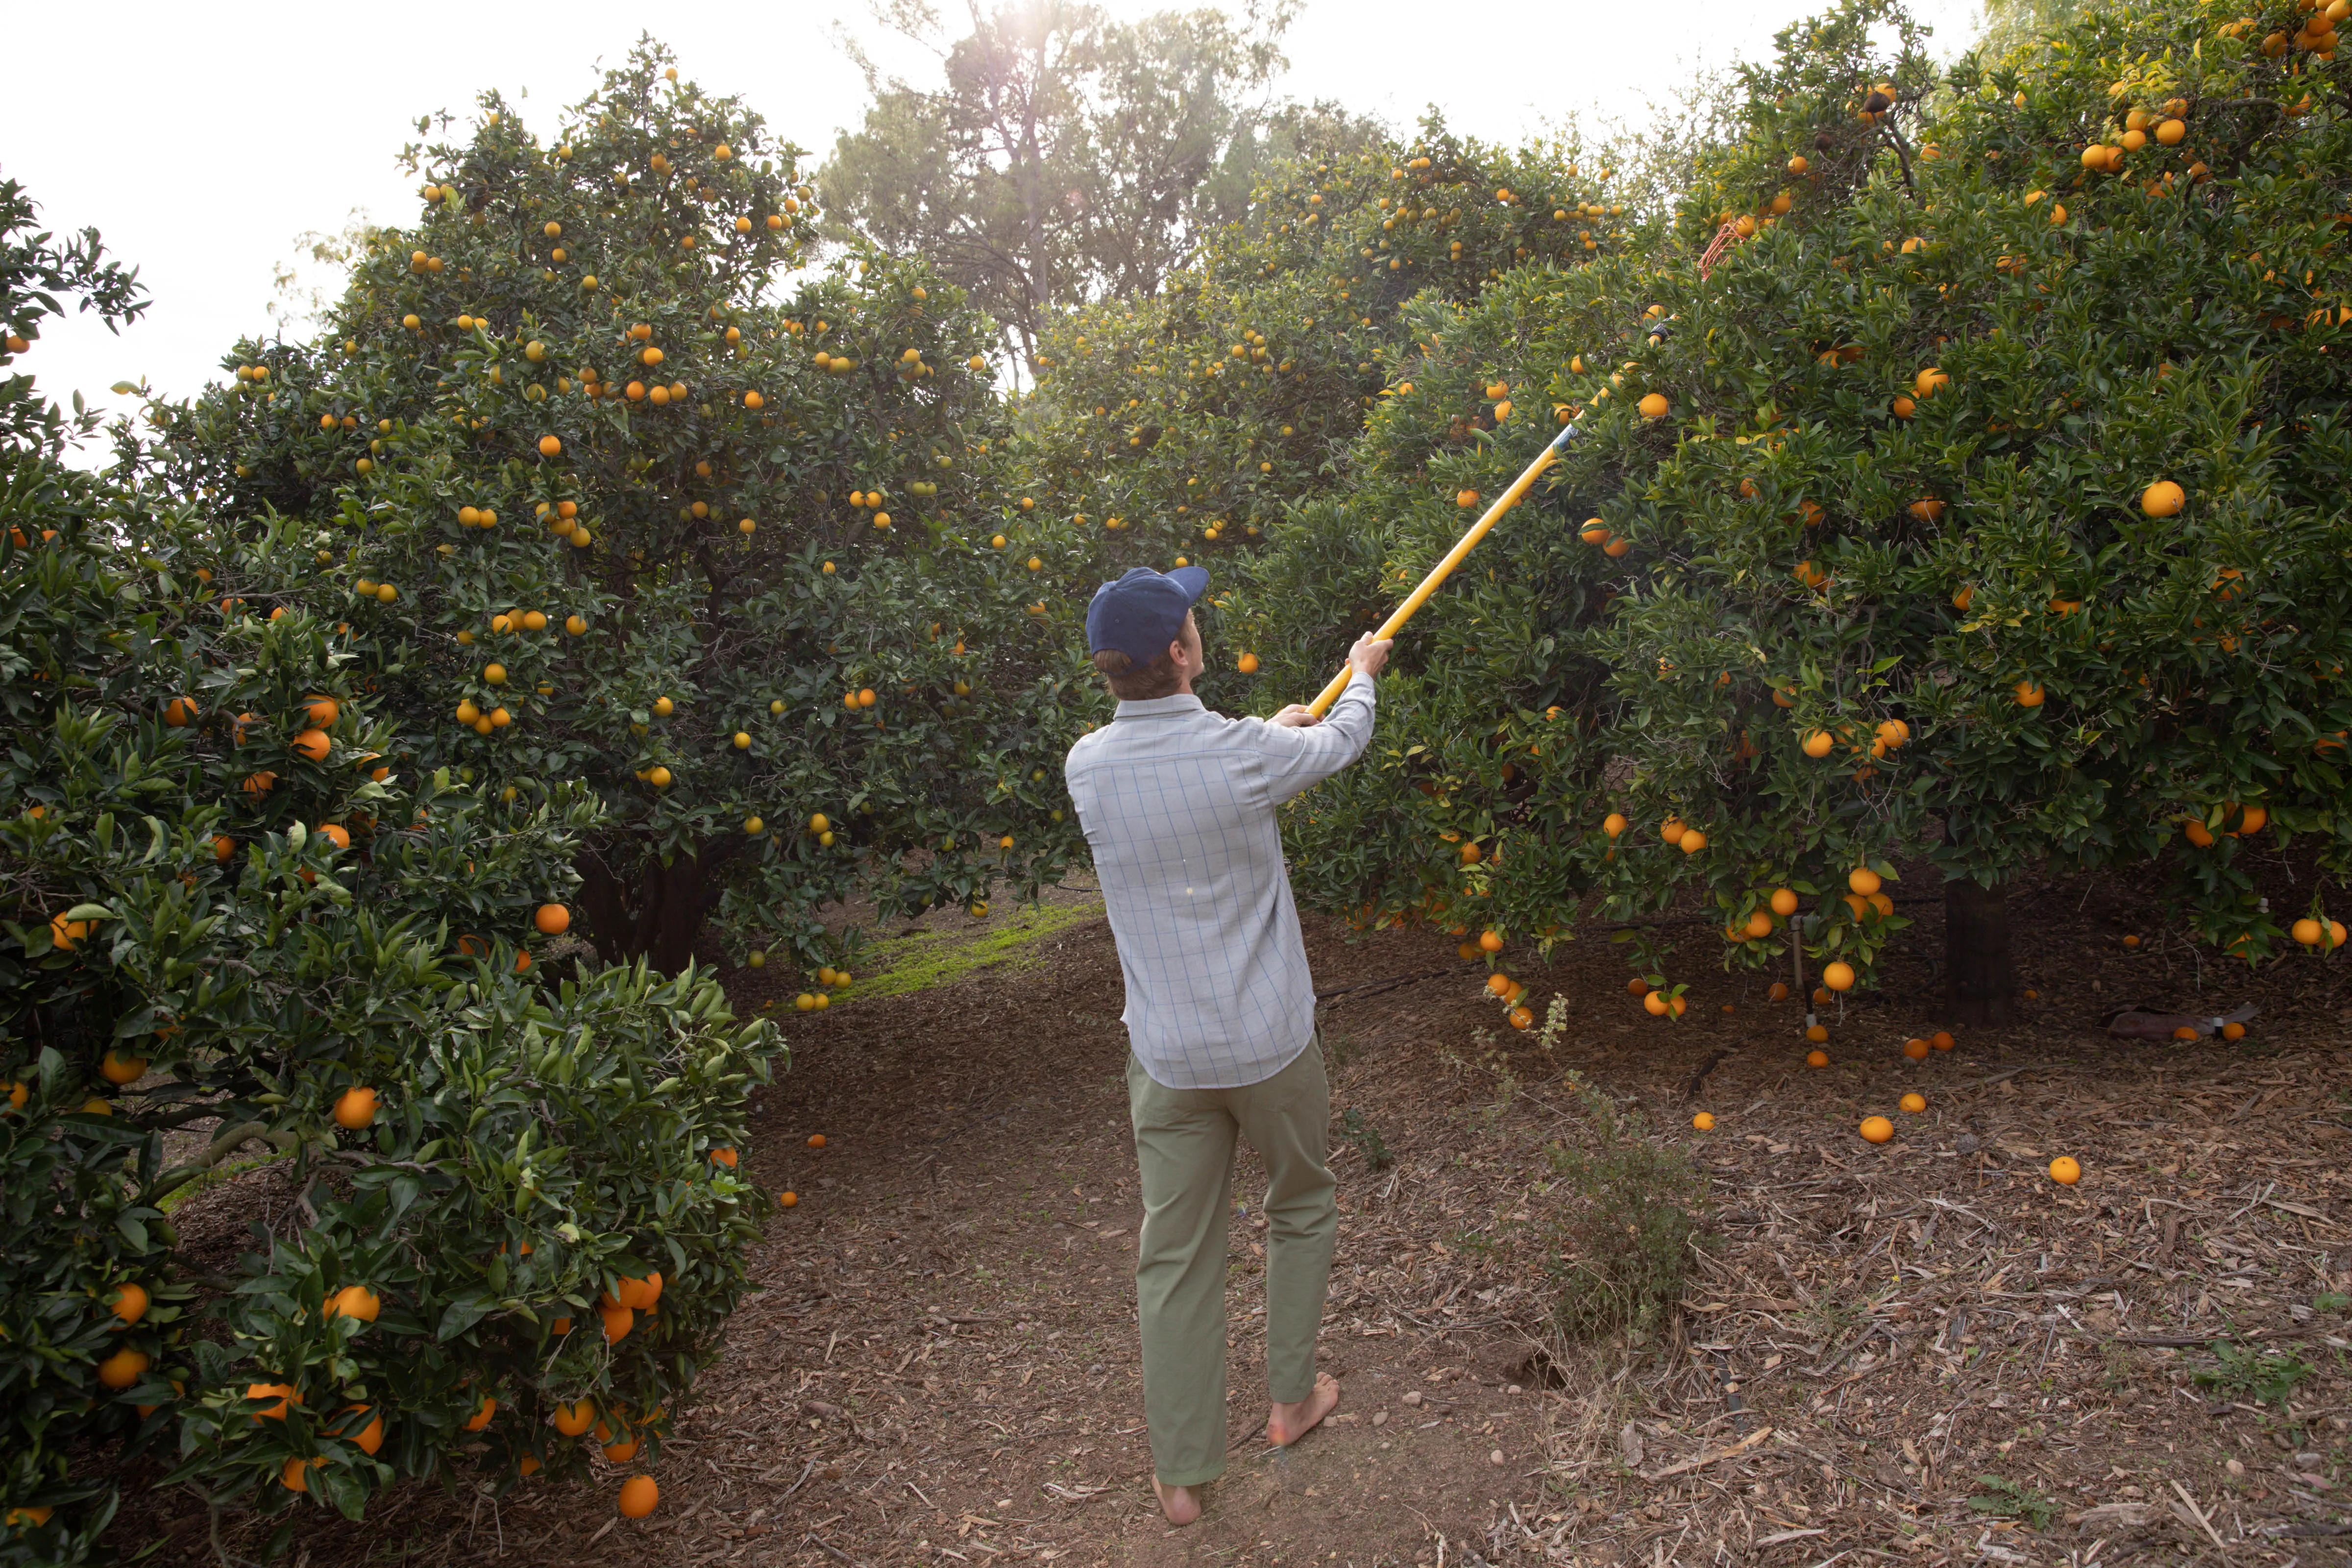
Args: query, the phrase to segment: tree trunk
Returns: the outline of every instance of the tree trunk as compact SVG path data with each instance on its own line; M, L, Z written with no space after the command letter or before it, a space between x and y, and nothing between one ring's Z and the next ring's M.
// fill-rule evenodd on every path
M717 872L733 847L723 843L691 854L677 853L667 865L652 855L614 865L606 857L613 846L583 847L574 865L583 879L578 896L587 936L604 963L625 963L642 957L663 974L675 974L692 959L699 934L722 889Z
M1945 1020L1953 1024L1979 1026L2008 1024L2015 985L2004 889L1962 879L1947 882Z

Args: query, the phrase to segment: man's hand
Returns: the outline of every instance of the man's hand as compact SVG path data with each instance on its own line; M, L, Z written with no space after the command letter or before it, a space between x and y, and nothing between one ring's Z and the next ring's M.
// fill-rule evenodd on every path
M1319 724L1322 719L1305 705L1294 703L1286 707L1266 721L1270 724L1278 727L1307 728Z
M1371 634L1365 634L1357 640L1349 651L1348 659L1350 668L1370 678L1377 678L1384 667L1393 645L1392 639L1375 640Z

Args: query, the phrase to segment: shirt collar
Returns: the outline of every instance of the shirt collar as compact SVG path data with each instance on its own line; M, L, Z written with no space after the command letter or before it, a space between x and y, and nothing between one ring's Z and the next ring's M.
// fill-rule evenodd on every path
M1138 700L1119 700L1116 709L1115 721L1139 718L1152 718L1205 711L1204 705L1197 696L1190 693L1181 693L1160 699Z

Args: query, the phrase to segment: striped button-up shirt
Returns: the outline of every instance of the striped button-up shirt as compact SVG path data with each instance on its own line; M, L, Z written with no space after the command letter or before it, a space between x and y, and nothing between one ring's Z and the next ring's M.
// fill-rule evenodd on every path
M1313 1039L1314 992L1281 847L1276 807L1359 758L1371 736L1375 704L1373 682L1358 673L1318 726L1294 729L1212 713L1192 695L1118 703L1114 722L1078 740L1065 763L1067 784L1095 862L1125 980L1125 1021L1137 1058L1156 1082L1173 1089L1235 1089L1265 1080L1287 1066Z

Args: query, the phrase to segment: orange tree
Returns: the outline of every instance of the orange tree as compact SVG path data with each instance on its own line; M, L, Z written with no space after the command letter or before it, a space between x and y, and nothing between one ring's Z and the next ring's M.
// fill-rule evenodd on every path
M1791 917L1831 987L1867 981L1882 945L1906 923L1893 898L1897 860L1925 858L1946 880L1948 1009L1962 1019L2003 1016L2011 984L2000 889L2045 863L2160 869L2197 932L2252 959L2286 937L2328 945L2325 910L2265 911L2249 872L2251 840L2309 833L2331 872L2344 867L2345 595L2344 269L2336 251L2344 128L2325 14L2259 16L2180 4L2093 15L2045 46L1931 79L1897 8L1860 2L1790 29L1774 61L1744 70L1744 133L1701 168L1681 215L1685 246L1555 301L1547 392L1584 430L1539 505L1414 630L1423 641L1458 637L1457 695L1389 734L1412 757L1489 728L1448 807L1465 840L1489 826L1508 847L1454 874L1480 921L1517 936L1557 935L1579 910L1631 918L1695 896L1720 924L1731 965L1785 960ZM1391 913L1429 906L1428 865L1386 839L1420 825L1379 817L1370 773L1299 806L1302 859L1332 867L1326 900ZM1304 644L1324 607L1292 593L1263 607ZM1398 595L1447 531L1423 525L1385 588ZM1698 247L1727 216L1754 235L1702 272ZM1262 580L1315 582L1315 532ZM1589 705L1592 734L1556 770L1551 738ZM1374 572L1363 548L1327 598L1370 589ZM1597 594L1558 598L1544 572L1598 581ZM1893 21L1900 52L1874 59L1868 30ZM1575 528L1584 564L1561 560Z
M578 837L597 813L576 784L509 801L422 762L394 727L336 585L320 580L310 524L220 514L61 467L55 435L72 427L18 378L0 464L0 1562L57 1563L99 1557L117 1498L99 1452L154 1450L220 1506L277 1513L310 1500L353 1513L393 1481L455 1465L504 1485L534 1468L583 1473L586 1440L553 1414L583 1400L609 1425L654 1438L743 1287L742 1250L766 1200L734 1171L747 1086L768 1076L779 1045L771 1026L734 1026L712 982L613 967L546 990L532 953L564 922ZM127 278L100 266L94 236L61 253L32 235L29 203L0 191L0 290L20 344L69 287L117 319L136 306ZM285 1163L296 1201L226 1276L182 1256L171 1212L197 1186L251 1153Z
M1300 504L1349 484L1359 435L1417 341L1517 270L1553 278L1624 251L1634 232L1622 201L1612 201L1612 159L1564 145L1507 150L1454 137L1433 115L1411 142L1366 144L1346 131L1269 168L1242 218L1213 235L1194 259L1149 299L1110 300L1070 310L1045 338L1039 389L1019 413L1031 486L1055 538L1068 541L1071 577L1085 584L1139 560L1163 566L1179 558L1211 565L1223 590L1250 582L1262 552L1292 527ZM1253 626L1233 626L1202 692L1214 704L1244 708L1259 701L1261 650ZM1488 375L1461 405L1452 436L1481 439L1528 395ZM1025 520L1006 535L1016 552L1027 536Z
M864 887L887 912L983 900L999 881L1029 892L1057 875L1075 840L1054 764L1091 695L1055 632L1060 593L986 543L1000 529L1001 413L984 353L993 330L919 264L855 258L772 300L776 275L803 264L813 205L797 160L734 100L709 97L641 48L542 143L492 94L467 142L412 149L426 205L414 227L374 234L317 342L240 347L236 378L187 406L165 409L142 458L183 488L215 486L237 507L271 509L320 532L320 579L347 596L358 654L419 759L510 800L538 799L559 780L583 780L600 807L576 855L583 931L607 960L641 954L674 972L716 916L732 950L829 970L844 954L817 911Z

